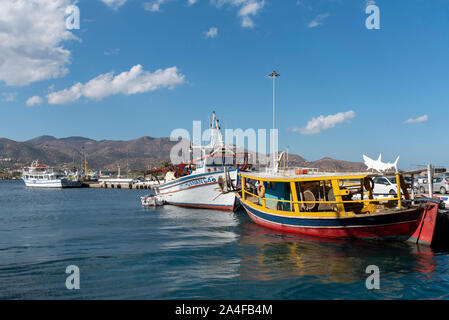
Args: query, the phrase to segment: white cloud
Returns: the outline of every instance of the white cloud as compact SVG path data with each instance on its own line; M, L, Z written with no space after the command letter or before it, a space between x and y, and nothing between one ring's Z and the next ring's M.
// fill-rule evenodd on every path
M242 19L241 23L242 27L247 27L251 28L254 27L254 23L250 16L254 16L258 14L260 10L264 7L265 3L265 1L263 0L259 2L255 1L250 1L244 4L239 11L238 14Z
M154 0L156 1L149 2L145 2L144 5L144 9L151 12L156 12L160 11L160 7L164 2L165 4L166 0Z
M424 122L428 121L428 117L427 115L423 115L423 116L416 118L411 118L405 121L404 124L412 124Z
M15 101L16 95L17 97L17 92L3 92L2 95L2 100L5 102L11 102Z
M215 27L211 27L208 31L204 33L206 38L215 38L218 34L218 29Z
M303 7L308 10L313 10L313 7L309 5L307 5L303 2L305 1L297 0L296 5L296 6L300 6Z
M252 28L254 27L254 23L252 19L250 17L246 16L244 16L243 18L242 16L241 26L243 27Z
M254 21L253 23L252 17L256 16L262 10L265 5L265 0L259 0L261 1L255 0L211 0L211 3L217 7L220 7L226 4L239 8L237 15L241 18L241 26L244 27L251 28L255 26Z
M355 117L355 112L351 110L351 111L336 113L338 114L325 116L321 115L317 118L312 118L307 124L305 128L296 128L292 130L294 131L306 135L318 134L322 131L330 129L334 127L339 123L348 122Z
M64 41L77 39L65 26L65 11L68 6L74 4L75 0L54 0L50 1L42 0L1 0L0 5L0 81L4 81L7 85L22 86L41 80L61 77L68 73L67 66L70 62L71 52L62 46Z
M331 15L328 13L323 13L325 14L320 14L318 15L309 23L307 25L308 28L313 28L318 26L322 24L324 20L325 19Z
M241 20L241 26L244 27L251 28L255 26L253 21L253 17L257 15L262 10L265 5L265 0L210 0L211 4L219 8L225 5L229 5L238 9L237 15ZM167 0L152 0L143 4L144 9L151 12L159 12L163 4L167 2ZM191 6L198 2L196 0L187 0L187 5ZM104 1L113 1L111 0L101 0Z
M185 76L179 73L176 67L167 68L163 70L159 69L152 73L148 71L144 71L141 65L135 65L129 70L116 75L112 72L100 75L92 79L85 84L77 83L70 88L59 91L53 92L47 95L48 102L51 104L66 104L75 102L82 97L99 100L112 95L119 94L124 94L128 95L152 91L162 88L172 88L185 82Z
M115 10L116 10L120 7L125 4L127 0L100 0L109 7Z
M43 101L41 97L37 96L32 96L34 97L30 97L26 102L27 106L32 106L41 104Z

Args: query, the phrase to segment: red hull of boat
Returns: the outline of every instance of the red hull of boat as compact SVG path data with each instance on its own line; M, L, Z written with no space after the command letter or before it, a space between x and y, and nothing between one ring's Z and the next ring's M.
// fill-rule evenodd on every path
M279 231L293 233L297 233L316 237L335 238L363 238L367 239L384 238L395 238L399 240L407 240L411 235L418 225L418 221L410 221L391 225L363 227L357 227L327 228L299 227L294 227L280 224L272 223L266 220L261 219L247 211L248 214L254 222L262 226Z
M244 204L243 207L253 221L259 225L282 232L294 233L317 237L332 238L381 239L406 240L427 245L431 245L435 229L436 219L438 212L438 205L430 202L426 208L417 208L406 213L399 213L390 214L391 217L399 218L386 224L374 219L380 219L383 215L367 216L362 216L353 220L360 221L360 225L336 225L332 226L320 225L311 225L307 226L299 225L294 225L277 221L275 216L264 214L263 212ZM373 219L368 224L366 223L367 219ZM308 221L304 219L298 219L299 221Z

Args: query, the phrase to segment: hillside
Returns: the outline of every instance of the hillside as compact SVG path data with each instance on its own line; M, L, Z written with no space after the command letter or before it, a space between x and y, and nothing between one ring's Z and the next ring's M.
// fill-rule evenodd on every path
M83 154L87 154L88 167L97 170L116 170L118 163L123 168L129 166L129 170L140 170L158 167L164 161L169 159L170 150L178 142L173 142L166 138L155 138L147 136L132 140L125 141L119 140L95 140L83 137L74 137L60 138L44 135L23 142L19 142L4 138L0 138L0 158L12 158L15 165L20 166L29 165L33 159L51 166L68 167L75 166L79 167L83 159ZM358 162L351 162L325 158L315 161L309 161L298 155L289 154L289 166L314 167L326 170L351 170L355 171L365 169L365 164Z

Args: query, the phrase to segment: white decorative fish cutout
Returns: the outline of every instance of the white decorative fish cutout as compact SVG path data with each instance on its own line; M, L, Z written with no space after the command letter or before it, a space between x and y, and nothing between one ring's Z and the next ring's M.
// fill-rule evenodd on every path
M368 169L373 169L381 173L393 168L397 171L398 171L397 164L400 157L400 156L397 157L395 162L393 163L387 162L389 163L384 163L381 161L382 155L380 154L378 159L374 160L363 154L363 158Z

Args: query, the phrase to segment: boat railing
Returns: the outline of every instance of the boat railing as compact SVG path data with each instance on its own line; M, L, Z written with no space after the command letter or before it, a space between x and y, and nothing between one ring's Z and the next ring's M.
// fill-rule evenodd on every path
M373 194L373 196L380 195L384 195L389 197L381 198L366 199L348 200L331 200L323 201L325 200L303 201L286 200L270 198L262 197L246 190L247 189L242 189L243 200L247 200L246 195L253 197L261 201L257 204L262 206L263 208L267 208L267 202L276 202L276 208L278 208L278 203L283 204L289 204L291 209L286 211L296 212L310 212L308 211L295 210L295 205L320 204L334 204L338 209L338 205L351 204L362 203L365 205L369 205L370 203L391 202L398 202L398 203L403 201L402 197L397 195L379 193ZM368 196L370 194L368 192L364 192L364 196ZM280 211L284 211L286 210L278 210Z
M51 174L55 173L55 172L53 168L45 168L42 170L41 170L34 168L24 168L23 172L29 174Z
M318 168L298 167L275 168L269 168L265 168L265 173L273 175L288 176L296 175L311 174L316 174L321 172Z

